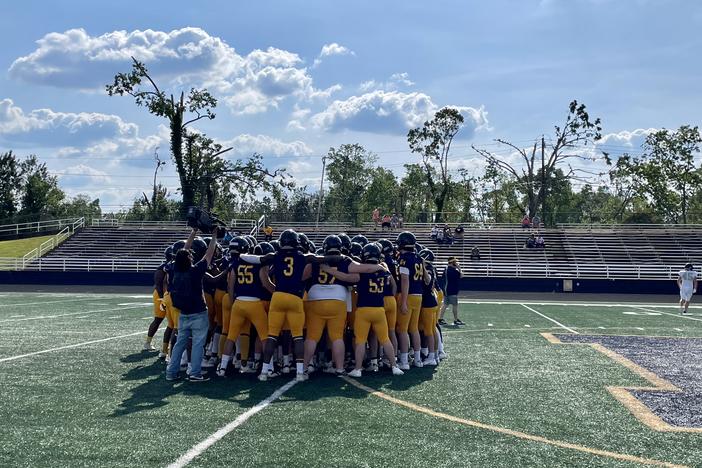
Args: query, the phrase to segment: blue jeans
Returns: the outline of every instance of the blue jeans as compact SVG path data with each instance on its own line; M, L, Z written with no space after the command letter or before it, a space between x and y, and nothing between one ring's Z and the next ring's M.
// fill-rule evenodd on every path
M166 372L168 377L175 377L179 372L182 355L186 348L188 343L188 339L192 336L191 372L191 376L200 376L204 346L207 335L209 324L207 311L194 314L181 314L179 318L177 340L172 352L171 359Z

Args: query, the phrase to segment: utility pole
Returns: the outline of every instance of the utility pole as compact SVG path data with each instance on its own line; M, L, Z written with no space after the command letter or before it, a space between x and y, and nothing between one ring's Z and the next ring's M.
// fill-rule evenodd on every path
M545 226L546 224L546 198L547 194L546 189L545 163L545 140L542 134L541 149L542 175L542 218Z
M322 203L323 197L323 187L327 156L326 155L322 157L322 162L323 162L321 178L319 195L318 200L318 206L315 230L318 230L319 223Z

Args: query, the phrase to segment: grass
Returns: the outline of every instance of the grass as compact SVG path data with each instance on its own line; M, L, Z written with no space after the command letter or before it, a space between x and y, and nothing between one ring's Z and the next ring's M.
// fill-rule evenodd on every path
M151 353L139 352L151 312L150 298L119 295L62 295L1 293L0 298L0 430L0 466L165 466L277 390L287 379L279 378L265 383L243 376L215 379L204 384L166 383L163 364ZM437 368L414 369L398 379L384 373L366 375L358 381L384 394L446 415L581 446L690 466L702 466L702 433L656 432L638 420L606 390L607 386L648 386L642 377L589 346L551 345L539 332L569 333L519 304L461 304L462 328L445 326L445 341L450 357ZM634 463L520 438L427 415L373 396L339 378L320 376L298 384L193 460L189 466L348 466L639 466ZM529 305L541 313L583 334L702 337L702 322L668 315L674 308L647 308L661 315L631 315L640 310L629 306L603 307ZM4 361L12 356L131 334L135 335Z
M27 253L40 246L40 244L55 236L52 235L48 236L43 236L21 239L5 241L0 241L0 257L15 258L21 258Z

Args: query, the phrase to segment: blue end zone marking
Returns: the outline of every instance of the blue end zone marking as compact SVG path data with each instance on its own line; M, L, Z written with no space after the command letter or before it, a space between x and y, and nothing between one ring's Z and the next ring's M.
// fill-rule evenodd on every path
M564 343L597 343L623 356L642 367L669 381L679 388L681 392L655 391L630 391L633 395L661 419L672 426L691 428L702 428L702 338L671 338L636 336L598 336L559 334L555 336Z

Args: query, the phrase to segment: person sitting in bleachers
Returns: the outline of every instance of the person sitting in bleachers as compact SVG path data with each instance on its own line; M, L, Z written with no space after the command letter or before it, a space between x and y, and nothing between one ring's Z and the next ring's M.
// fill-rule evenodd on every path
M524 247L528 249L532 249L536 248L536 241L535 236L536 235L532 234L526 239Z
M470 259L474 261L479 261L480 259L480 251L478 247L476 246L474 246L471 251L470 255Z
M531 227L531 222L528 214L525 214L521 221L521 226L523 229L527 229Z
M452 244L454 239L451 230L448 225L449 224L445 224L441 231L443 231L443 243L448 244Z
M541 226L541 220L538 214L535 214L532 219L531 222L532 227L536 229L539 229Z
M438 229L437 227L436 232L437 230L435 239L437 243L443 243L444 241L444 230L442 229Z
M545 247L545 242L544 238L540 235L536 238L535 243L535 248L540 249L544 249Z
M455 229L455 239L458 241L462 241L464 236L464 229L461 223Z
M438 229L436 225L434 225L431 230L431 234L430 235L432 240L436 241L437 239Z
M386 214L382 217L382 222L381 229L383 232L387 228L388 231L392 230L391 229L391 219L390 215Z

